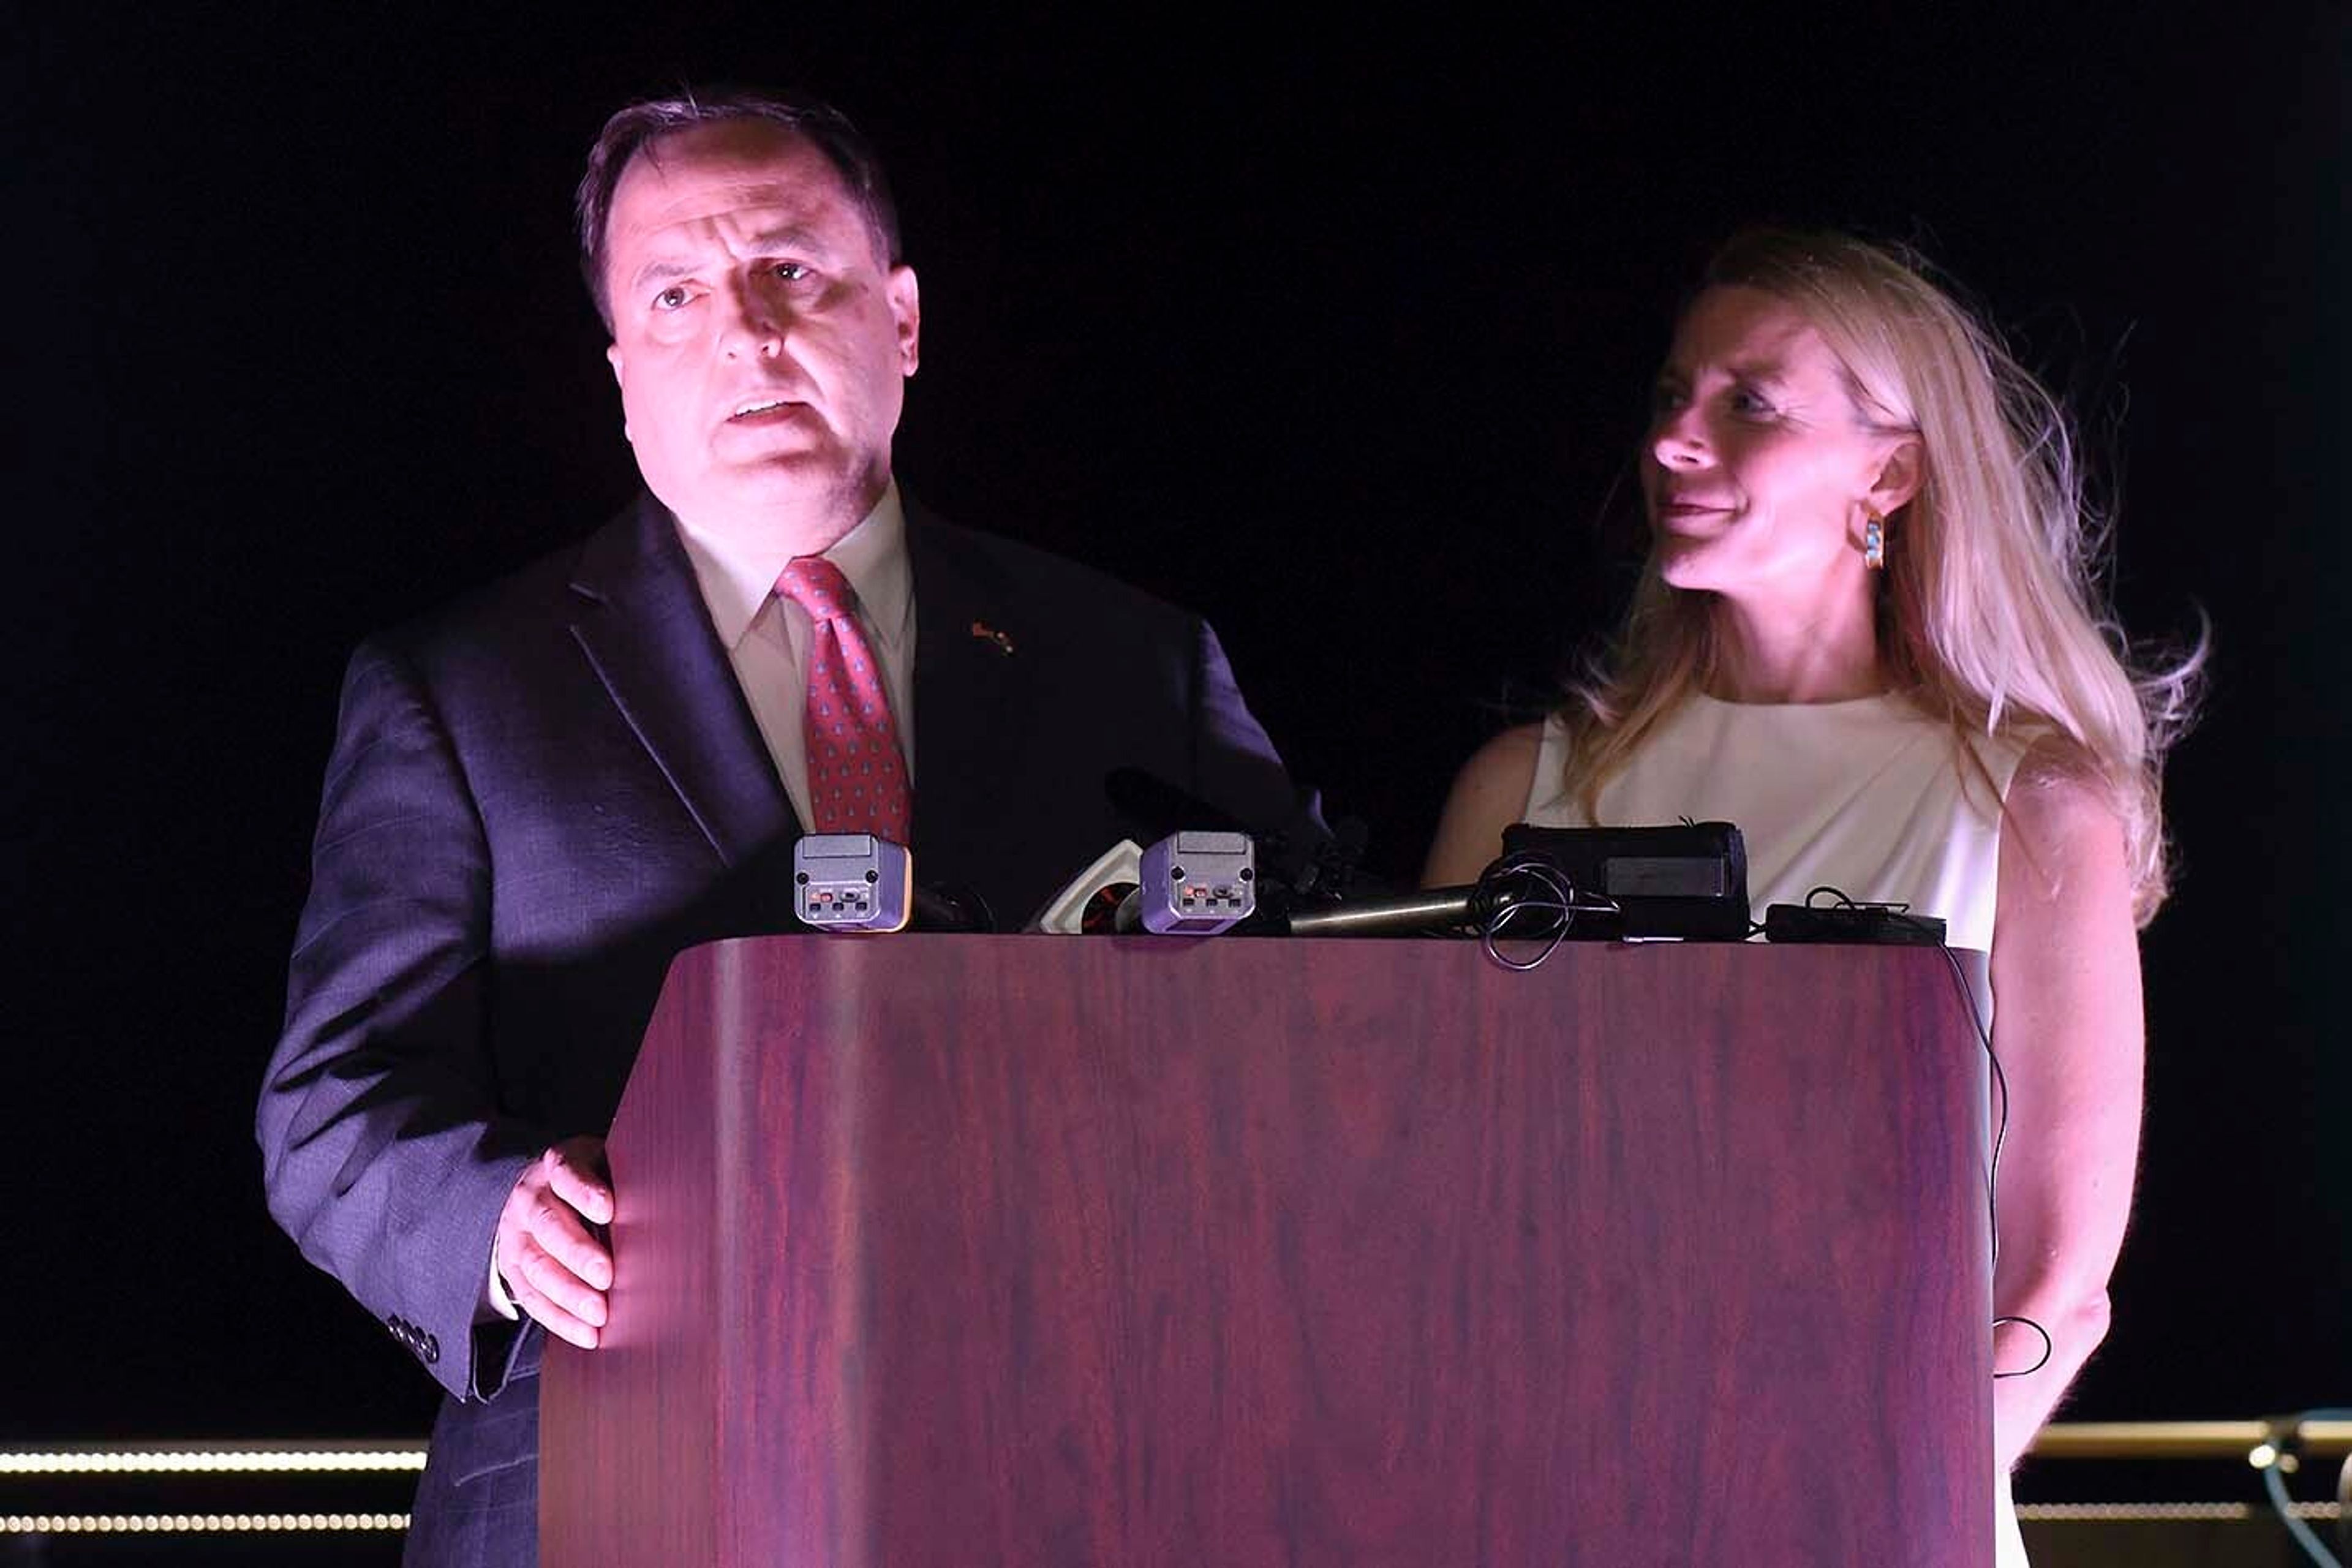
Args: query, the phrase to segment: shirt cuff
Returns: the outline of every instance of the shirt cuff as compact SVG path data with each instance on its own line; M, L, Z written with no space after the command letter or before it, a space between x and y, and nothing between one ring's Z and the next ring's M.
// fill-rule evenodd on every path
M474 1318L477 1323L491 1321L494 1318L512 1321L520 1321L520 1313L507 1289L499 1272L495 1244L487 1274L485 1291Z

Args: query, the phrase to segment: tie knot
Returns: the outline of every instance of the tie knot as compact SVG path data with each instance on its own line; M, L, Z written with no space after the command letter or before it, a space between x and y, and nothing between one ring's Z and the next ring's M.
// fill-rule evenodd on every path
M819 555L791 559L777 581L775 593L803 607L814 621L846 620L851 615L852 590L844 574L829 561Z

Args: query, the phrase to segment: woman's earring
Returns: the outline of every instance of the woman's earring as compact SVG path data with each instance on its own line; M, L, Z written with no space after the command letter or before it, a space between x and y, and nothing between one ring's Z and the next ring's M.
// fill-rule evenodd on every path
M1885 540L1884 521L1880 515L1873 511L1866 511L1862 547L1866 568L1873 571L1883 570L1885 564Z

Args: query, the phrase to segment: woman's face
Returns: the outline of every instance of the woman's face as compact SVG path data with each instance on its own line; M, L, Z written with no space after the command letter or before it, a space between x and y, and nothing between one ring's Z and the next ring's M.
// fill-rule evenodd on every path
M1818 601L1823 592L1867 591L1860 543L1865 505L1888 511L1910 489L1888 484L1911 460L1888 461L1916 438L1867 429L1848 392L1841 364L1821 335L1796 309L1761 289L1719 286L1703 292L1681 321L1657 384L1655 408L1641 464L1644 494L1664 579L1678 588L1710 591L1764 608L1778 599L1799 605Z

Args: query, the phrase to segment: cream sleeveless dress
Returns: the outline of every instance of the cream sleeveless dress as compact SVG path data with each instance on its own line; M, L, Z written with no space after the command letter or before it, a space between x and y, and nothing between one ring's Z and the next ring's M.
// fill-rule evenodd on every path
M1990 952L1993 935L2000 842L2000 807L2024 752L2018 743L1979 739L1972 743L1986 777L1960 766L1950 731L1898 694L1814 705L1735 704L1695 693L1665 719L1598 797L1600 822L1615 826L1667 825L1682 819L1730 822L1741 830L1747 851L1750 905L1758 921L1771 903L1802 904L1815 887L1832 887L1858 901L1895 901L1947 921L1948 945ZM1526 820L1542 826L1590 826L1582 808L1560 788L1568 756L1568 733L1556 717L1544 727ZM2027 1562L2005 1474L1996 1480L1996 1564L2009 1568Z

